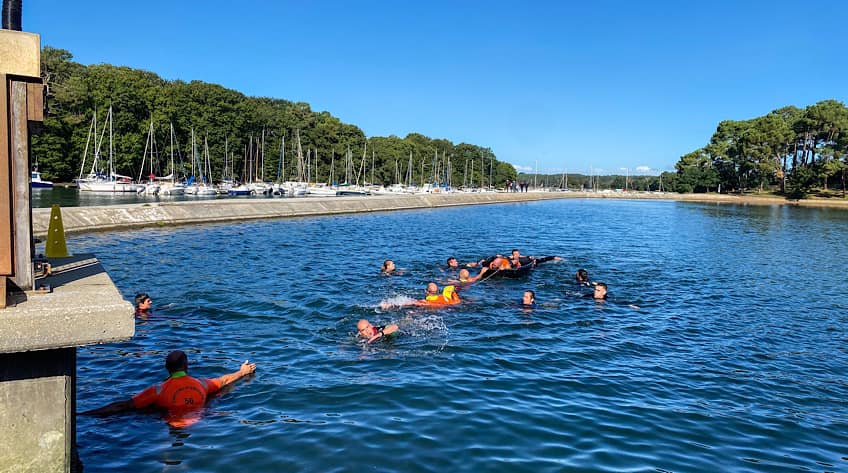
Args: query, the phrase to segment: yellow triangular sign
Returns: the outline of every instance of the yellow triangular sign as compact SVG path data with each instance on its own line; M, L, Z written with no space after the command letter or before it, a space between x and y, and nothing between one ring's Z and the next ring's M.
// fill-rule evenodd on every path
M69 256L67 249L64 230L59 204L53 204L51 212L47 238L45 248L45 256L48 258L60 258Z

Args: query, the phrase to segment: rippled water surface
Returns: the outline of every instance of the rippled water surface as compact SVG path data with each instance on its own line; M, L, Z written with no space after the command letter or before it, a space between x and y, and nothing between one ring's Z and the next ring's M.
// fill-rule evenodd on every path
M170 428L158 415L144 414L78 419L78 445L86 471L261 472L714 471L848 471L848 384L846 380L848 212L822 209L574 199L570 200L146 230L75 237L68 244L73 252L95 252L127 299L142 290L152 294L157 316L137 323L136 337L125 343L79 348L78 406L80 411L125 398L166 377L162 359L172 349L186 349L194 376L212 377L236 370L244 358L258 362L257 374L212 400L201 421L185 429ZM515 247L527 254L564 256L564 261L544 264L525 280L488 280L463 290L464 304L442 310L379 308L379 302L422 297L426 281L448 279L440 267L450 254L467 261ZM400 324L401 336L394 342L365 346L354 337L359 318ZM585 267L593 280L609 283L611 301L596 304L572 283L575 269ZM378 272L384 258L393 258L406 274L384 278ZM538 307L524 311L517 305L524 289L536 290Z

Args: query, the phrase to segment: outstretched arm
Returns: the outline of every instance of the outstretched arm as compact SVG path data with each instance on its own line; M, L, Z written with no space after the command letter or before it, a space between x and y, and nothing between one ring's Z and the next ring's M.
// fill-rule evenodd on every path
M247 375L255 372L256 367L256 363L251 363L247 360L245 360L238 371L228 374L226 374L216 379L220 382L221 387L231 384Z
M371 337L366 343L371 343L376 340L384 336L390 335L394 333L398 330L398 326L394 324L390 324L380 329L378 333Z
M132 399L127 399L129 400L117 401L102 407L79 413L79 415L90 416L106 416L122 412L135 410L135 406Z
M468 281L472 283L477 282L489 269L490 268L483 266L485 267L482 267L480 272L475 276L469 278Z

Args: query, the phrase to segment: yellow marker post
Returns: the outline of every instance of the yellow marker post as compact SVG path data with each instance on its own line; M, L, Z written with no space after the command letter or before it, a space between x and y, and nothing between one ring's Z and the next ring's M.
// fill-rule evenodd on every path
M52 205L47 239L45 247L45 256L48 258L60 258L69 256L67 249L64 230L59 204Z

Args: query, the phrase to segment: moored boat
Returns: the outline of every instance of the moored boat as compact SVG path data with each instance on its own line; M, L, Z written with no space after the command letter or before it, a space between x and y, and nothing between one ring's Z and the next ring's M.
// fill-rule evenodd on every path
M53 188L53 182L49 181L42 180L40 172L34 169L31 173L31 188L35 189L48 188Z

